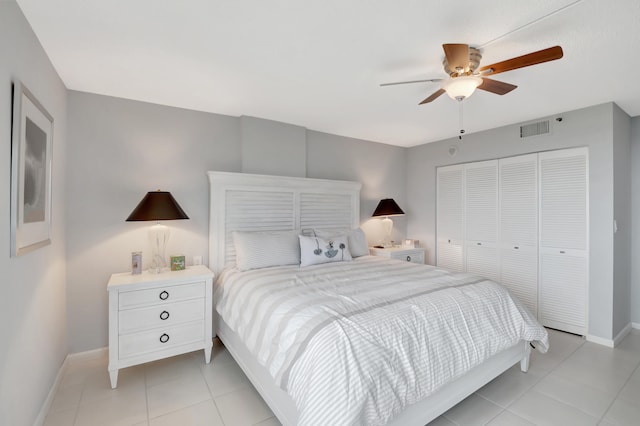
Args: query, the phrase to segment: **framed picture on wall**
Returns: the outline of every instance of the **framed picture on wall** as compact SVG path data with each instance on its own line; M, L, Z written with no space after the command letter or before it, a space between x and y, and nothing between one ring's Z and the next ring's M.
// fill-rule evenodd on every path
M51 243L51 181L53 126L53 118L33 95L20 81L16 81L13 86L12 136L11 145L11 256L19 256Z

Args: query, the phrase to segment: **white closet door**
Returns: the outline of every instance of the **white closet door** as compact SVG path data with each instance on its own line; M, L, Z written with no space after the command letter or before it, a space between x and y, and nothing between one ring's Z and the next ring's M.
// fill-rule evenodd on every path
M586 334L587 328L588 254L588 152L586 148L572 149L539 153L540 197L540 207L539 318L544 325L579 334Z
M463 175L464 169L462 165L439 167L437 171L437 202L436 235L437 239L436 246L436 265L451 270L460 272L464 270L464 255L463 251L464 221Z
M499 220L501 283L511 290L514 295L536 316L538 308L538 178L538 154L530 154L499 160Z
M588 263L587 258L580 252L568 250L556 250L556 252L547 249L540 252L540 286L539 290L540 298L539 320L543 325L581 335L585 335L587 331L587 303Z
M498 190L498 160L478 162L465 165L465 248L466 272L479 275L500 282L499 255L497 244Z

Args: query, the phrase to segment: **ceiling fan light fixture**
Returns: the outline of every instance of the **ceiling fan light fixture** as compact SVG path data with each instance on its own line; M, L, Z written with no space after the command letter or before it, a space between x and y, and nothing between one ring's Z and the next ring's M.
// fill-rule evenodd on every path
M470 96L482 82L482 78L471 75L469 76L462 76L448 79L442 84L442 89L446 91L448 96L453 99L460 101Z

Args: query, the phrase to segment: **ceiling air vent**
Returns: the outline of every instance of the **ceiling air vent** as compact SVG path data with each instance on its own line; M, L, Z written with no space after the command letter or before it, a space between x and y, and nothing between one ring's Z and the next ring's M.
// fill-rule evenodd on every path
M549 120L542 121L533 123L520 126L520 137L523 138L550 133L550 127Z

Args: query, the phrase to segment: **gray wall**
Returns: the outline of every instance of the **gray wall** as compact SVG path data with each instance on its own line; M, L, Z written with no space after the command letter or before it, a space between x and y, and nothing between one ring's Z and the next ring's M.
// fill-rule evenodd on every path
M618 117L614 123L614 111L617 107L610 103L561 114L562 122L551 120L552 130L551 134L519 139L519 125L512 125L465 136L463 140L449 139L408 149L407 166L407 192L408 204L411 211L421 212L421 216L409 222L406 232L410 238L418 238L425 242L431 264L435 261L435 170L437 166L510 156L533 152L569 147L589 146L590 222L590 249L589 334L606 339L612 339L619 330L614 331L613 312L625 312L628 308L613 299L614 245L612 228L614 207L614 170L613 125L624 125ZM450 157L447 150L454 145L459 149L456 156Z
M371 215L382 198L393 198L407 215L392 218L394 224L392 236L393 241L399 241L406 236L406 223L418 216L408 209L406 199L406 148L398 147L351 138L337 136L315 131L307 131L307 177L355 181L362 182L360 214L361 225L371 245L381 243L385 236L379 219L372 219Z
M309 177L363 181L363 220L368 219L380 195L396 197L401 206L405 195L404 149L381 144L314 132L297 126L249 117L238 118L186 110L86 93L70 91L68 104L69 128L67 181L68 185L67 212L67 249L69 349L71 353L104 347L108 344L107 331L108 325L106 284L111 273L129 270L131 251L143 250L143 267L148 267L148 224L124 221L146 192L158 189L170 190L191 219L172 222L168 253L180 253L186 256L187 264L192 264L194 254L208 260L208 184L205 171L213 170L299 176L305 174ZM379 220L370 220L368 235L375 239ZM404 236L404 223L397 219L398 239Z
M0 264L2 293L0 297L0 425L30 425L34 423L67 353L67 333L65 319L66 304L65 291L65 224L64 220L65 198L64 174L66 155L66 90L31 28L15 2L1 1L0 6L0 124L0 207ZM11 95L12 81L20 79L54 118L52 186L52 244L17 258L10 258L10 221Z
M617 231L614 235L614 270L613 307L613 337L617 336L631 321L631 239L632 225L631 202L632 195L631 188L631 118L614 103L613 114L613 138L614 172L614 217L617 227Z
M131 251L143 250L143 268L148 268L148 223L124 221L147 192L159 189L170 191L191 219L170 222L171 235L166 254L184 254L190 264L194 255L201 255L207 260L208 234L208 187L205 170L240 171L241 162L239 137L240 131L238 118L210 114L109 97L70 91L68 104L69 128L67 181L68 193L66 217L68 225L67 251L69 348L71 353L107 346L107 299L106 284L111 273L130 270Z
M640 215L637 213L640 212L640 117L634 117L631 121L631 149L632 179L631 186L632 194L631 198L633 217L632 215L631 238L632 245L631 252L631 318L632 322L640 326Z
M241 169L242 173L264 174L302 177L306 177L306 128L284 123L252 117L240 116L242 165Z

